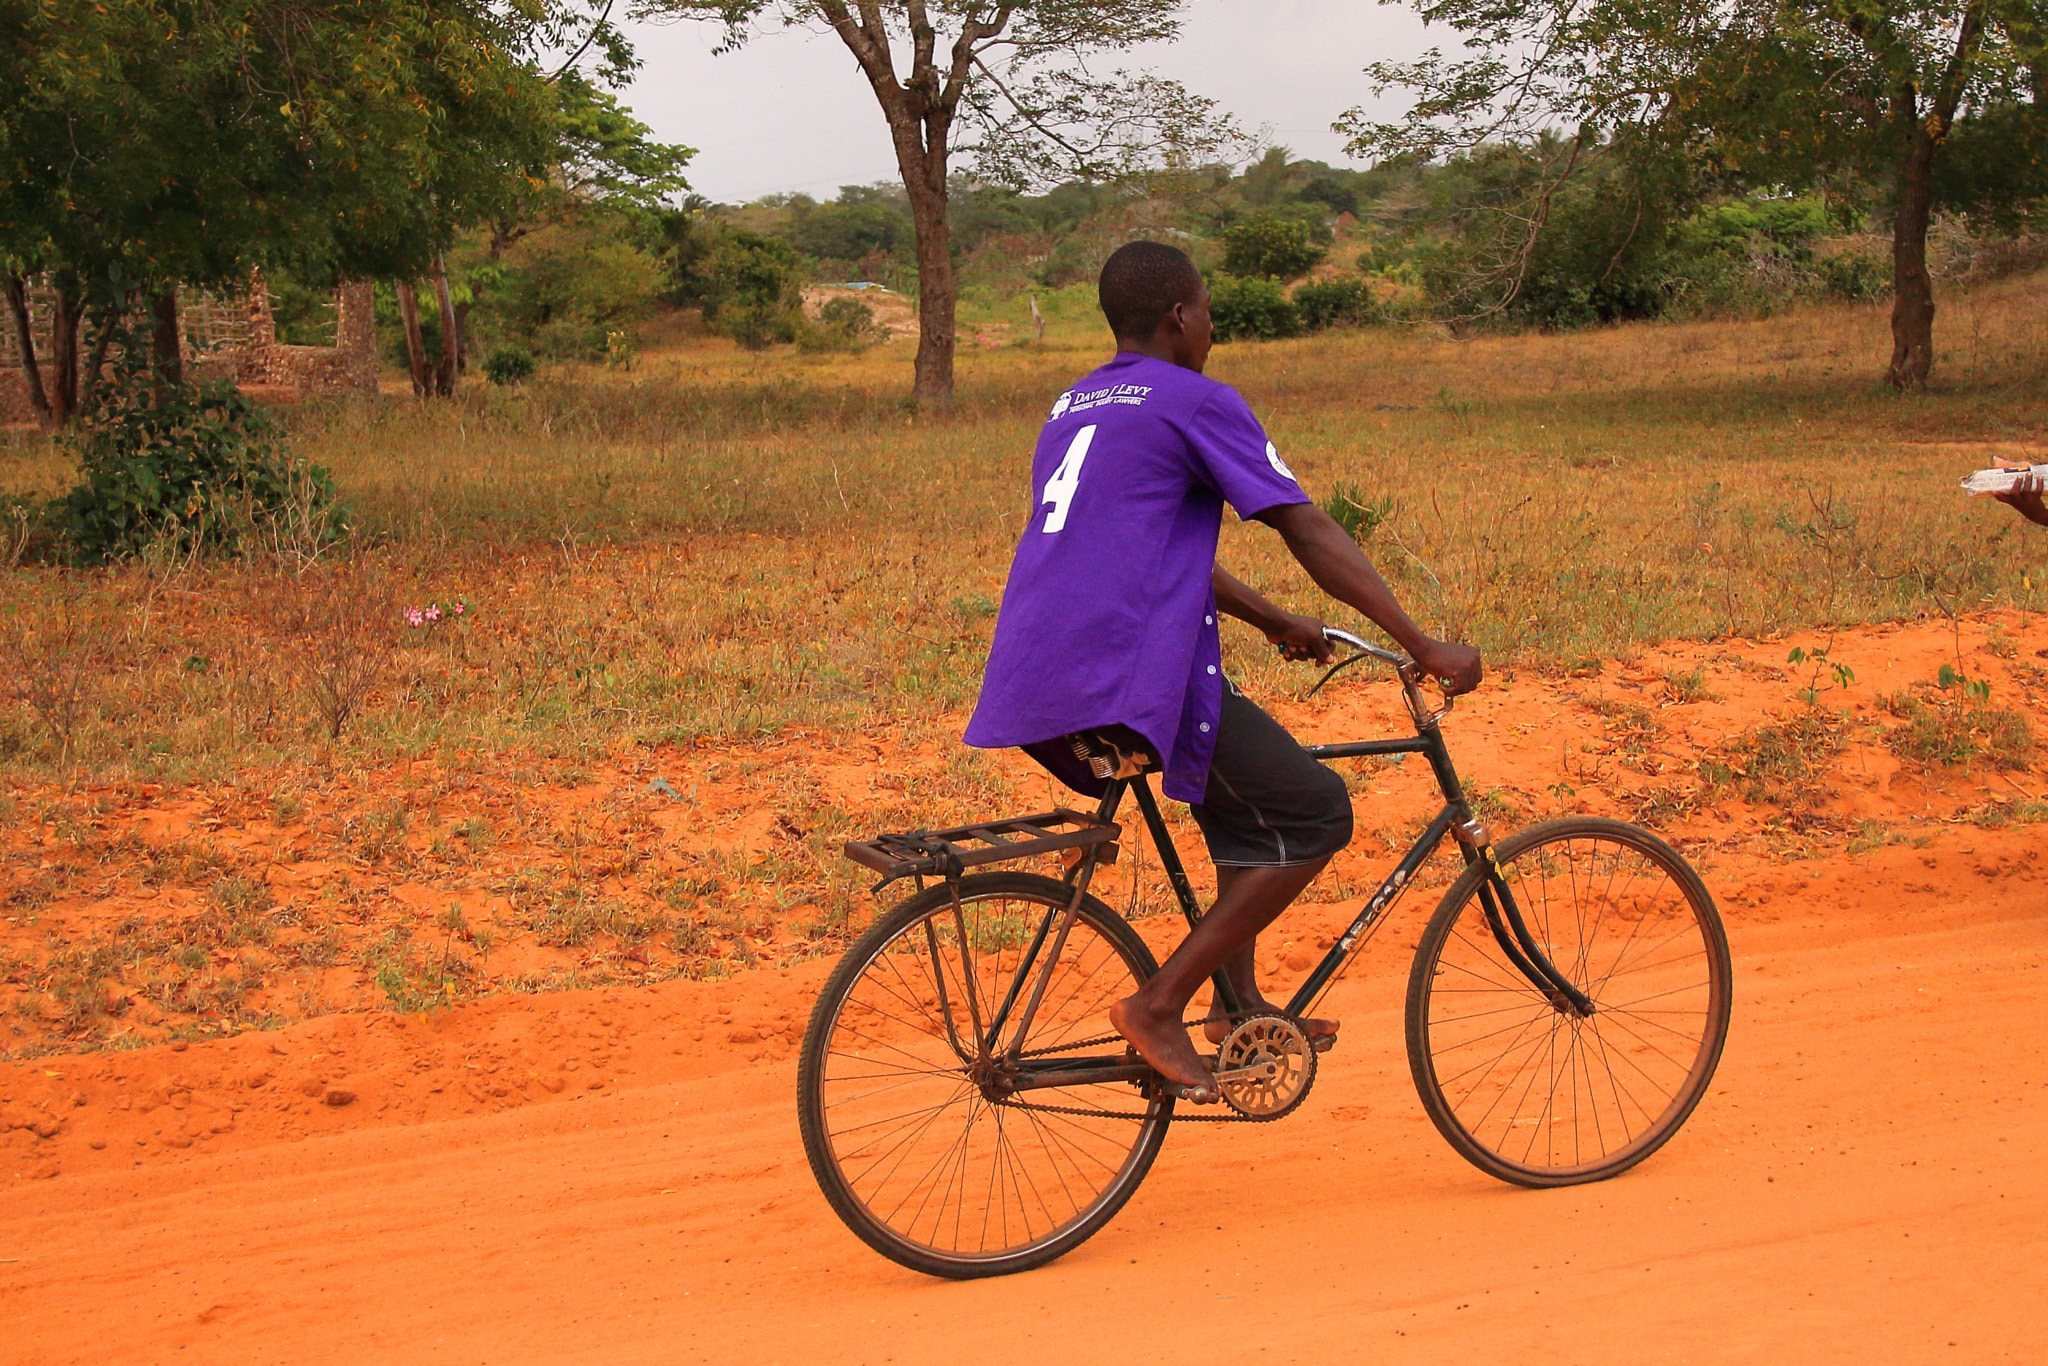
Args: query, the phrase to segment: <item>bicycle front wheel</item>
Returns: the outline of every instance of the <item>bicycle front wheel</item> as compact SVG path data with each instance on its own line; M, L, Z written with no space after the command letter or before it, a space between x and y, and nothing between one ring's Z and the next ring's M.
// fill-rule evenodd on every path
M824 1195L851 1230L881 1254L923 1273L960 1279L1005 1274L1045 1264L1070 1250L1105 1225L1142 1181L1166 1135L1173 1101L1148 1099L1127 1081L1007 1091L1000 1058L1011 1050L1038 1067L1122 1062L1123 1046L1107 1022L1107 1007L1134 992L1157 967L1148 949L1127 923L1093 896L1084 896L1061 944L1058 931L1074 889L1047 877L1004 871L961 878L957 911L948 886L931 886L879 920L840 961L814 1008L799 1061L799 1119L807 1155ZM1007 1021L992 1049L984 1044L1006 1000Z
M1531 981L1514 936L1488 912L1484 865L1470 866L1443 897L1418 946L1407 995L1406 1034L1413 1079L1432 1122L1457 1151L1482 1169L1514 1184L1546 1188L1613 1177L1649 1156L1680 1128L1706 1090L1720 1056L1730 1015L1730 958L1721 920L1701 879L1679 854L1648 831L1616 821L1586 818L1551 821L1518 833L1495 847L1496 863L1535 944L1556 968L1595 1004L1583 1018L1552 991Z

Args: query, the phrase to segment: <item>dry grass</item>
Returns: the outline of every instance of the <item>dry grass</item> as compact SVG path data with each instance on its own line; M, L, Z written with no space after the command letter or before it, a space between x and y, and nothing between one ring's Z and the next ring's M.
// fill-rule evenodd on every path
M0 576L12 696L0 705L0 762L20 772L208 776L256 761L410 756L444 747L573 755L636 739L766 735L791 727L915 730L971 702L1013 538L1029 508L1024 470L1047 400L1104 353L1082 307L1060 298L1045 346L963 351L961 400L950 415L916 414L900 404L907 342L852 357L754 356L705 339L644 358L631 373L566 368L516 391L473 386L460 402L422 406L403 398L300 410L294 417L306 453L333 468L358 521L357 545L332 564L137 565L83 576L25 567ZM1342 482L1395 506L1368 548L1425 617L1507 662L1572 666L1664 638L1738 636L1993 605L2041 606L2048 540L2001 508L1957 496L1953 478L1985 460L1970 443L2039 444L2048 430L2048 276L1991 285L1945 305L1939 391L1898 399L1873 382L1886 326L1881 308L1842 307L1749 323L1689 324L1454 342L1423 332L1386 330L1218 350L1211 372L1244 390L1316 497ZM1263 529L1230 527L1225 561L1284 601L1314 608L1316 596ZM17 433L0 452L0 492L48 492L64 482L62 460L39 438ZM474 613L413 630L395 620L405 605L462 597ZM1233 667L1255 679L1270 666L1240 635Z

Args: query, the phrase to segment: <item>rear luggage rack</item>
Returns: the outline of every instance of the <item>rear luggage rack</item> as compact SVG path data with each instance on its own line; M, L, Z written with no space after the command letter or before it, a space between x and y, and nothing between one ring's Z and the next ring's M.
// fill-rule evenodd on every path
M1009 861L1062 850L1090 848L1115 842L1120 836L1121 826L1087 814L1063 808L1041 814L979 823L949 829L880 834L868 841L848 841L842 850L848 858L884 875L873 891L905 876L955 878L967 867Z

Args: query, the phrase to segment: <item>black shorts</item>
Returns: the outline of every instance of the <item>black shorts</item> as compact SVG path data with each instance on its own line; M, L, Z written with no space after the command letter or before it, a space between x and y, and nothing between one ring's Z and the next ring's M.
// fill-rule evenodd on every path
M1224 679L1217 740L1203 801L1191 806L1213 863L1222 866L1290 866L1320 861L1345 848L1353 835L1353 814L1343 778L1310 756L1279 723Z

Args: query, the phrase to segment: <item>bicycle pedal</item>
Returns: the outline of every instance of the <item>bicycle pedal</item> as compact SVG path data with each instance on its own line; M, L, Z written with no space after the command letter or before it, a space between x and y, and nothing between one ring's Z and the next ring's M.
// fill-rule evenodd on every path
M1161 1093L1168 1097L1200 1105L1212 1105L1220 1103L1223 1098L1219 1090L1208 1088L1190 1086L1162 1078L1159 1084Z
M1337 1041L1337 1035L1331 1034L1329 1035L1310 1036L1310 1045L1315 1053L1325 1053L1331 1050Z

